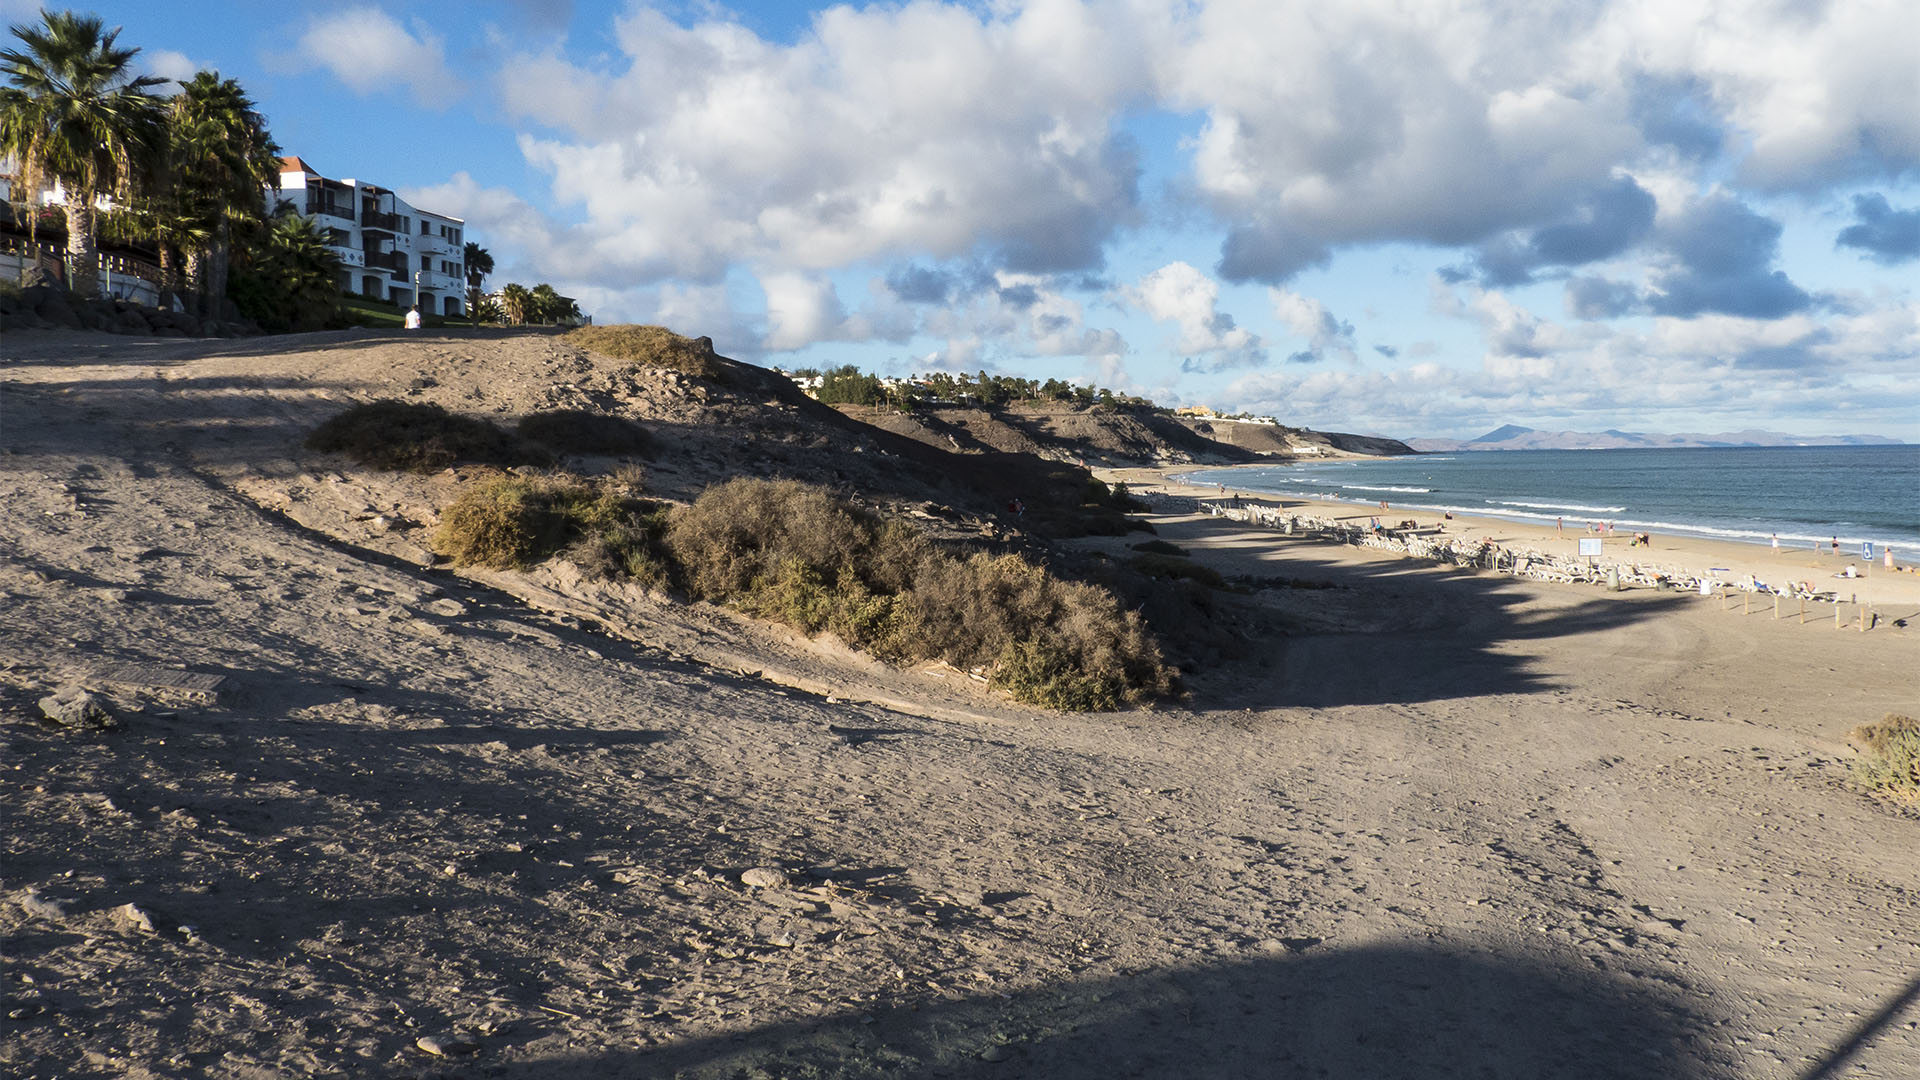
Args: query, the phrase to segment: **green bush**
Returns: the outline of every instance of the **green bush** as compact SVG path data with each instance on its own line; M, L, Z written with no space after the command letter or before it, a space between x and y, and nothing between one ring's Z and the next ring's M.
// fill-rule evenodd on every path
M583 410L548 410L528 415L519 422L517 430L522 437L545 446L558 453L618 456L640 456L650 454L654 445L651 433L635 421L624 417Z
M1109 592L1093 585L1064 581L1014 555L957 555L940 548L908 525L886 522L806 484L740 478L710 489L691 505L672 512L663 542L689 593L814 632L825 629L886 659L907 661L940 659L963 669L1012 661L1017 665L1002 684L1018 699L1049 707L1062 700L1097 701L1105 704L1069 706L1111 708L1169 693L1174 679L1138 615L1121 608ZM1075 673L1070 680L1056 670L1064 663Z
M306 440L307 447L322 452L343 453L365 467L428 473L462 462L502 465L547 465L552 457L541 448L529 444L488 421L452 414L438 405L381 400L352 407L319 426Z
M1920 721L1901 714L1888 713L1881 722L1861 725L1850 734L1863 748L1863 754L1854 764L1854 778L1861 788L1920 808Z
M1009 642L994 672L993 683L1017 699L1045 707L1069 711L1106 711L1119 708L1126 697L1126 689L1118 678L1081 672L1069 652L1043 641Z
M1151 507L1144 501L1132 496L1126 484L1122 482L1114 484L1110 492L1109 502L1114 508L1125 513L1138 513L1148 511Z
M443 514L440 525L431 538L435 550L461 566L476 565L502 569L524 569L564 550L589 573L604 576L627 575L648 584L664 584L667 575L656 544L663 522L657 505L589 485L573 478L501 476L471 486Z
M723 368L709 347L659 326L621 324L617 325L579 327L564 335L564 340L581 347L611 357L651 367L666 369L717 382L723 381Z

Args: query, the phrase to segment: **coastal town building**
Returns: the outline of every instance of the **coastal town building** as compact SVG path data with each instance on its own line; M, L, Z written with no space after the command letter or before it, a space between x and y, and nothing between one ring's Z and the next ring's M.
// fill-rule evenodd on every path
M407 307L417 303L423 311L444 315L465 315L464 220L414 207L390 190L362 180L326 178L297 156L282 158L280 190L265 193L270 210L277 202L313 218L342 264L341 290Z

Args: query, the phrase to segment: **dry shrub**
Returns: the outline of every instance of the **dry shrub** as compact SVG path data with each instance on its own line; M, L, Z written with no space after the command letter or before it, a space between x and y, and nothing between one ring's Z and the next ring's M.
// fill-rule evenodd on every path
M1865 789L1920 808L1920 720L1900 714L1889 713L1880 722L1861 725L1851 732L1851 738L1862 746L1864 752L1854 765L1854 779Z
M523 569L566 549L587 573L605 576L623 574L653 585L664 582L666 574L655 544L662 522L657 505L595 487L572 477L527 477L500 475L471 486L446 510L432 539L435 550L462 566L476 565L502 569Z
M621 324L617 325L579 327L565 335L565 340L575 345L613 358L673 371L718 382L723 380L723 370L709 344L683 337L663 327L650 325Z
M623 417L583 410L548 410L527 415L519 422L517 430L521 437L541 444L558 453L616 456L643 456L652 453L653 439L649 431L633 420Z
M671 516L664 542L690 593L815 632L826 629L887 659L942 660L964 668L1000 664L1007 673L995 680L1020 700L1058 708L1111 708L1169 693L1173 675L1138 615L1122 610L1106 589L1059 579L1015 555L957 557L902 523L887 523L807 484L739 478L717 486Z
M487 421L453 414L438 405L384 400L354 406L320 425L306 440L307 447L321 452L344 453L364 467L432 473L458 462L504 465L549 463L551 455Z

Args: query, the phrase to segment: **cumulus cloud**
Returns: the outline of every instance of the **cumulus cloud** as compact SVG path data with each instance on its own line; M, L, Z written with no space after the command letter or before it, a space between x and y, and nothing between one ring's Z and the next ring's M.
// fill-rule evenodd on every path
M1483 430L1489 422L1536 422L1578 417L1580 423L1675 430L1697 423L1728 429L1752 425L1754 416L1845 415L1852 430L1902 426L1920 404L1920 386L1905 374L1920 348L1920 304L1908 300L1837 318L1797 315L1775 321L1714 314L1689 319L1655 318L1646 329L1593 328L1577 334L1539 323L1532 327L1530 355L1513 355L1491 346L1476 368L1421 363L1395 370L1362 368L1284 369L1249 374L1230 384L1224 397L1229 407L1277 414L1318 428L1368 431L1403 436ZM1663 426L1661 413L1678 418Z
M143 49L137 59L142 62L146 72L177 83L184 83L191 80L204 66L179 51L160 49ZM161 91L171 93L164 86Z
M1688 204L1662 226L1662 240L1675 265L1655 276L1647 301L1656 314L1688 317L1708 312L1762 318L1776 318L1804 310L1813 300L1781 271L1769 269L1777 255L1782 226L1722 190Z
M1175 323L1180 329L1172 348L1206 369L1211 370L1262 363L1268 356L1259 336L1237 326L1232 315L1218 310L1219 284L1185 262L1172 262L1150 273L1125 292L1125 297L1155 319Z
M795 270L822 270L874 258L925 255L944 260L984 251L1009 270L1039 272L1098 267L1112 231L1134 217L1137 167L1130 144L1115 132L1116 109L1143 93L1144 63L1126 25L1111 26L1090 5L1062 2L980 13L954 5L922 3L895 9L835 7L817 15L808 33L790 45L771 44L737 23L714 16L685 27L649 8L637 9L616 24L620 54L601 68L577 66L554 53L507 63L500 88L509 111L563 133L525 141L528 159L553 174L555 193L641 252L634 265L648 274L702 276L736 260Z
M413 20L411 30L378 8L359 6L310 18L296 48L301 65L325 69L358 94L371 94L403 84L422 106L444 108L460 96L464 88L447 66L443 38L421 20Z
M1581 196L1563 219L1526 233L1509 233L1482 247L1475 258L1483 281L1495 285L1518 285L1533 282L1535 273L1546 267L1577 266L1612 257L1630 248L1649 232L1654 222L1657 206L1655 198L1631 177L1622 176Z
M1296 335L1309 339L1309 348L1288 355L1288 363L1310 363L1332 358L1342 359L1351 364L1358 361L1353 324L1337 319L1321 301L1279 288L1269 288L1269 294L1275 316ZM1382 355L1390 355L1392 350L1386 350Z
M1645 306L1638 288L1629 283L1613 280L1598 276L1576 276L1568 280L1565 291L1566 307L1574 317L1591 320L1616 318L1643 310Z
M1920 111L1911 106L1920 96L1920 66L1913 63L1913 43L1920 34L1920 17L1906 0L1864 0L1835 4L1712 4L1694 17L1676 18L1672 5L1661 0L1632 0L1612 5L1582 52L1593 62L1630 57L1632 70L1700 86L1711 99L1720 122L1744 142L1738 173L1744 183L1771 189L1810 190L1845 179L1901 176L1920 166Z
M1836 245L1860 249L1870 258L1885 265L1892 265L1920 258L1920 208L1895 211L1882 193L1855 195L1852 201L1856 223L1842 230L1836 238Z

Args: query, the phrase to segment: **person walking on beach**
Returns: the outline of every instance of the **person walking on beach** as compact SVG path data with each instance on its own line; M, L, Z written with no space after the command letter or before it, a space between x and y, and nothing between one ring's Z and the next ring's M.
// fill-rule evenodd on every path
M406 313L404 321L404 328L408 330L419 330L422 325L422 317L419 308L416 304Z
M1771 545L1773 550L1778 551L1780 547L1779 537L1776 532L1771 536Z
M1556 517L1556 535L1564 536L1564 517Z
M1836 536L1831 539L1831 548L1833 555L1838 556L1840 552L1840 546Z

